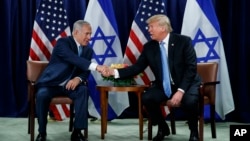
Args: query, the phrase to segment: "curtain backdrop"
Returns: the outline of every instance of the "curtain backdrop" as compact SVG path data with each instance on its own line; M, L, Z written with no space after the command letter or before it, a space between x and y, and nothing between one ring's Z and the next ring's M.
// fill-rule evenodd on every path
M2 19L2 25L0 28L0 62L1 66L0 73L0 117L27 117L27 96L26 73L26 61L28 58L31 38L34 18L35 17L36 9L39 5L40 0L28 0L24 1L10 0L2 0L0 3L0 15ZM250 13L250 0L244 0L239 1L229 0L214 0L214 4L221 28L222 36L228 67L235 105L235 110L227 116L226 120L239 122L250 123L250 92L247 83L247 78L250 78L249 73L248 75L250 64L250 26ZM141 0L112 0L113 5L117 21L120 39L123 53L125 50L131 25ZM185 8L186 0L165 0L167 13L170 18L175 32L180 33L183 15ZM88 0L64 0L68 15L71 29L74 21L84 18Z

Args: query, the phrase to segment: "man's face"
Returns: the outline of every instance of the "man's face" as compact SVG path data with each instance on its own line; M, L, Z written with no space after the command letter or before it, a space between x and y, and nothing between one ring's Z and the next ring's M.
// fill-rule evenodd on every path
M164 31L165 31L163 26L161 26L156 22L152 22L148 24L148 31L150 35L153 40L161 41L162 39L162 38Z
M92 31L91 26L88 25L84 25L81 29L76 32L76 38L79 43L83 46L87 46L91 38Z

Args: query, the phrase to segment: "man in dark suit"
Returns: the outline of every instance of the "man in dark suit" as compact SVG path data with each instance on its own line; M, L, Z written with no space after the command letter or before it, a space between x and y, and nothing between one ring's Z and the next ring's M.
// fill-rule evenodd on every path
M51 99L55 96L58 96L59 94L63 94L70 97L74 102L75 112L74 129L71 136L71 141L84 141L86 140L81 133L81 130L87 128L88 121L88 100L89 92L87 86L86 87L88 77L90 73L90 70L95 71L102 71L105 66L100 66L95 63L91 63L92 56L93 52L92 48L87 46L91 38L92 31L91 26L87 21L79 20L74 23L73 28L72 36L64 38L60 38L57 42L53 50L51 58L48 65L41 75L36 84L37 91L36 96L36 110L38 119L39 127L39 133L35 141L46 141L46 134L47 116Z
M147 20L148 26L148 30L151 36L152 40L148 42L144 45L143 49L136 63L126 68L122 69L109 69L105 71L102 75L107 76L114 75L115 78L122 78L127 77L134 76L144 71L145 68L149 66L151 69L155 77L155 79L152 84L148 89L142 96L142 102L146 108L149 115L152 120L152 125L158 125L158 130L157 134L153 139L153 141L162 141L164 137L170 134L169 128L162 114L160 107L161 103L167 100L171 106L180 106L187 113L189 129L190 129L190 141L194 141L198 140L198 90L201 80L197 73L197 69L196 54L194 49L192 45L192 41L189 37L182 35L171 33L172 29L169 18L164 15L156 15L151 17ZM164 91L164 86L167 86L163 82L163 77L168 71L163 71L161 55L160 43L164 43L163 47L166 51L163 57L168 58L168 70L170 71L168 83L170 83L170 87L172 92L168 92Z

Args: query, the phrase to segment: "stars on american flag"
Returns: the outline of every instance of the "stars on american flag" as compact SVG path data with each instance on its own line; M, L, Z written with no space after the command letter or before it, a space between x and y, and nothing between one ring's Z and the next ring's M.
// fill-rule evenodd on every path
M42 0L41 4L37 11L36 21L39 23L40 27L45 33L47 37L50 41L54 39L67 27L68 27L67 16L66 11L63 5L63 1L61 0Z
M147 30L148 29L146 21L148 18L156 14L165 14L165 5L163 1L161 0L142 0L141 5L140 3L139 9L136 15L135 21L141 29L143 33L148 33ZM144 35L146 36L149 41L150 37L149 34Z
M38 8L37 11L34 23L31 43L30 48L30 53L29 60L35 60L46 61L50 60L51 54L57 40L61 37L69 36L70 35L70 31L68 23L68 21L65 8L63 2L63 0L41 0ZM60 120L64 119L69 116L69 106L65 104L61 104L57 105L51 105L51 109L54 115L56 120Z

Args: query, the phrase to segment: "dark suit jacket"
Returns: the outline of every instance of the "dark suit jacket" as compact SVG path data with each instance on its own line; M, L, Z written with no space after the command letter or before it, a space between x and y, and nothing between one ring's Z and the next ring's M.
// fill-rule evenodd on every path
M192 45L192 41L189 37L177 34L171 33L170 36L168 46L168 59L170 70L171 76L176 88L181 88L187 93L197 93L197 88L200 83L200 78L197 73L197 68L196 54L194 49ZM152 40L144 45L143 50L136 63L133 65L124 69L119 69L118 71L121 78L132 76L136 75L143 71L148 66L150 67L155 77L155 81L157 85L162 85L162 71L161 54L159 45L159 41Z
M57 41L56 45L53 50L51 58L48 65L41 75L37 82L36 86L57 86L66 80L70 78L68 77L74 78L72 77L78 76L83 80L87 80L88 77L90 72L88 69L89 65L90 65L93 52L92 48L88 47L83 47L81 57L78 56L78 50L77 45L74 40L72 36L64 38L62 38Z

